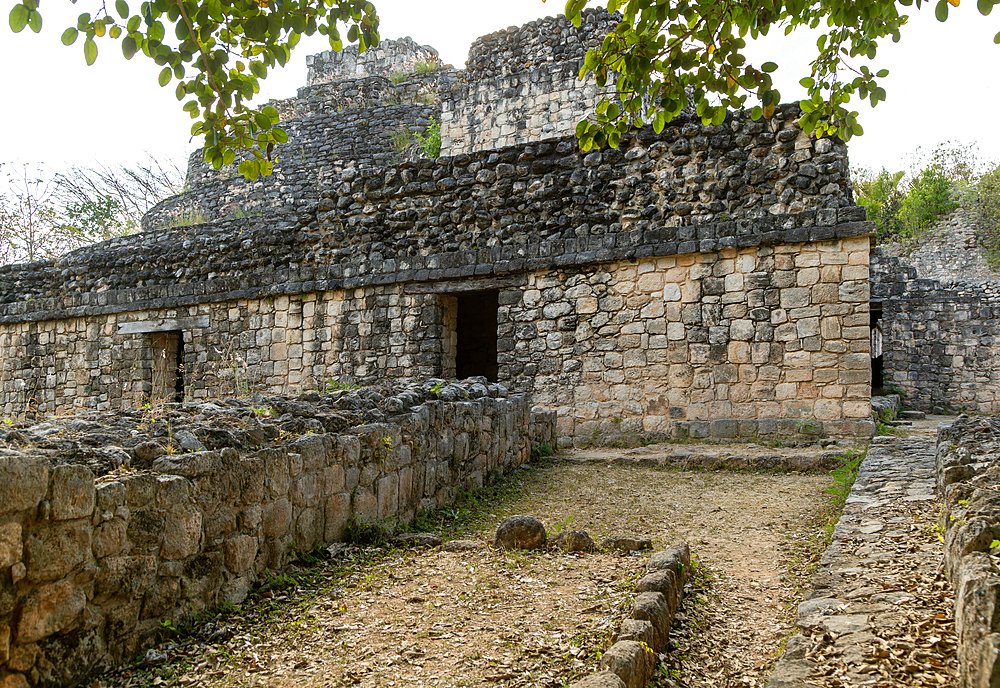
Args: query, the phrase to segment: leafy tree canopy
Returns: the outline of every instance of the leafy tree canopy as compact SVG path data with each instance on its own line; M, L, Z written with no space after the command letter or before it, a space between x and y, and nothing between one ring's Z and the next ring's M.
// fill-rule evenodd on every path
M238 169L248 180L271 173L273 145L287 141L287 135L278 125L278 111L272 107L254 108L248 103L259 90L259 82L275 64L284 66L302 35L326 34L334 51L342 49L344 37L340 25L346 26L346 38L363 50L378 43L379 20L373 4L367 0L163 0L116 0L111 11L104 0L79 0L92 11L80 13L77 24L64 30L61 41L67 46L82 40L84 57L89 66L98 58L98 42L115 41L128 60L139 52L163 67L158 78L162 87L176 80L176 97L195 121L191 134L205 136L204 157L217 169L241 159ZM9 24L14 33L27 28L39 33L43 23L38 0L23 0L10 11Z
M889 74L885 69L874 71L861 61L875 60L880 40L890 36L896 42L907 19L902 9L931 3L926 0L660 0L608 0L608 11L621 10L624 19L598 49L588 51L580 76L593 73L599 86L614 86L618 98L603 98L592 117L578 123L577 132L582 149L605 145L615 146L628 127L651 123L657 131L687 108L692 108L705 124L723 122L727 108L741 108L752 94L759 102L750 111L754 119L770 117L781 97L770 76L779 66L774 62L750 63L745 54L748 37L754 39L780 29L787 35L799 28L823 29L817 40L818 52L801 84L808 90L802 103L801 128L818 136L837 134L844 140L863 133L857 112L847 108L854 96L869 100L873 107L887 96L878 81ZM590 0L567 0L566 15L579 27L581 13ZM959 5L959 0L936 0L935 13L939 21L946 21L950 7ZM978 12L986 16L1000 0L977 0ZM1000 44L1000 32L993 41Z

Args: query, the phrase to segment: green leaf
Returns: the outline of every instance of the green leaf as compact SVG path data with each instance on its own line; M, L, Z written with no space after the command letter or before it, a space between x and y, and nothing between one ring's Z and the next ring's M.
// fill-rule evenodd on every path
M271 120L271 123L276 123L280 119L280 115L278 110L272 106L265 106L261 112Z
M246 180L251 181L259 177L260 165L257 160L243 160L238 167L238 172L242 174Z
M9 16L9 24L13 32L18 33L22 31L28 23L29 11L27 7L21 3L13 7Z
M35 34L40 32L42 25L42 16L35 10L30 10L28 18L28 26Z
M122 41L122 50L123 54L126 59L131 59L138 49L135 39L130 36L126 36Z
M64 45L68 46L74 43L78 36L78 30L71 27L66 29L63 33L61 37L61 41Z
M993 0L978 0L977 7L980 13L985 16L989 15L992 9L993 5Z
M1000 44L1000 32L998 32L994 37L994 43L996 44Z
M811 77L805 77L798 82L804 87L810 89L815 86L815 80Z
M158 78L159 85L162 87L166 86L170 82L172 74L172 71L170 67L165 67L161 71Z
M90 66L96 61L98 53L98 48L96 44L92 39L88 38L85 42L84 47L84 53L87 64Z
M659 111L655 114L652 125L654 130L657 134L661 133L665 127L666 121L666 116L663 111Z
M272 132L275 142L280 143L286 143L288 139L287 133L283 129L277 128L273 128Z
M935 16L941 23L947 20L949 12L949 4L948 0L939 0L935 8Z
M761 70L768 73L773 72L779 67L775 62L768 61L761 65Z

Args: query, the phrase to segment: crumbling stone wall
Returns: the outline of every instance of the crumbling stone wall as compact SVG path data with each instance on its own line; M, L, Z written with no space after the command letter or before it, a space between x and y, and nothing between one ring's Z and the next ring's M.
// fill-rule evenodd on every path
M902 257L886 257L880 250L872 254L872 299L880 303L882 315L884 383L904 392L906 406L929 412L960 410L974 413L993 414L1000 411L1000 323L1000 282L942 281L921 278L917 269Z
M441 118L442 153L448 155L491 149L573 133L577 123L593 111L601 96L592 77L582 82L578 77L587 49L598 46L617 23L617 17L602 9L591 9L583 12L581 27L574 27L564 15L540 19L520 27L512 27L477 39L470 48L463 85L443 98Z
M961 205L938 219L932 227L915 242L901 243L883 243L880 247L883 255L889 258L899 258L916 269L919 278L937 280L943 282L959 280L964 281L994 281L1000 278L1000 273L991 269L978 244L977 236L976 211L966 199L961 199Z
M277 426L255 422L240 435L259 449L234 441L232 421L201 436L214 438L214 450L164 454L161 444L171 445L170 437L160 436L156 445L132 437L129 448L115 450L136 466L152 461L147 470L113 471L98 478L84 464L53 465L41 452L4 450L0 458L0 686L19 688L29 685L60 686L77 682L92 671L129 661L155 638L164 620L179 624L183 617L222 602L242 602L254 582L283 564L292 551L304 551L342 539L349 520L390 523L410 520L418 510L450 505L461 490L475 490L495 476L528 461L532 444L552 441L554 413L531 411L525 396L504 396L500 388L477 383L449 386L449 395L466 394L467 401L427 401L383 423L337 432L305 434L279 437ZM58 428L64 445L83 432L102 429L99 423L69 418ZM280 408L301 413L302 402L284 401ZM206 403L199 411L210 414L220 409Z
M951 425L939 428L937 450L937 483L945 503L942 521L945 530L944 547L945 570L955 589L955 624L959 641L958 654L961 688L983 688L997 685L1000 680L1000 571L990 553L994 542L1000 538L1000 424L994 418L970 418L962 416Z
M432 47L419 45L409 37L395 40L381 40L378 45L361 53L355 45L346 45L342 51L326 51L307 57L307 85L312 86L328 82L377 76L387 78L396 72L411 73L418 62L434 61L438 59L438 52Z

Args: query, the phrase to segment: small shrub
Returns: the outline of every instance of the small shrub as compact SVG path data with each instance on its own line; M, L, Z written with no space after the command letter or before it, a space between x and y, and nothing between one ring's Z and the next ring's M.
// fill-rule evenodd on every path
M388 77L392 83L397 85L401 83L407 79L408 73L404 71L401 70L390 73Z
M865 208L868 219L875 222L877 229L876 236L879 241L900 233L903 225L898 215L905 195L899 186L905 172L890 173L884 167L876 177L870 171L863 169L852 170L852 181L857 203Z
M389 540L392 534L384 525L377 523L369 523L352 517L347 523L345 527L345 541L352 544L364 546L381 546L386 544Z
M555 454L555 451L552 445L548 443L544 443L540 444L537 444L532 447L530 457L531 461L537 461Z
M931 227L938 218L959 205L952 198L952 183L939 166L933 165L924 170L914 179L906 196L903 200L899 212L899 219L902 224L902 233L909 237L917 237Z
M974 205L977 217L979 228L977 239L991 268L996 271L1000 266L1000 166L984 174L977 182L974 191Z
M416 62L414 66L414 72L418 74L424 73L428 73L436 71L442 67L441 62L436 58L431 58Z
M441 143L441 133L439 124L432 116L431 123L426 129L424 134L414 134L418 144L423 151L425 157L432 158L436 158L440 157Z
M407 128L402 128L392 133L390 145L397 158L401 157L413 142L413 135Z

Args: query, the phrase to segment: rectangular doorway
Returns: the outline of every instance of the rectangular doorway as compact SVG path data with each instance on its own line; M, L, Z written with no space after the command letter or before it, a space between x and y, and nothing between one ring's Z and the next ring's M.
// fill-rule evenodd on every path
M481 375L493 383L498 380L497 345L497 316L499 304L499 289L474 292L442 295L441 302L443 313L443 366L443 375L447 377L453 375L460 379Z
M150 332L150 343L152 359L152 399L180 402L184 400L184 344L183 331Z

